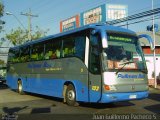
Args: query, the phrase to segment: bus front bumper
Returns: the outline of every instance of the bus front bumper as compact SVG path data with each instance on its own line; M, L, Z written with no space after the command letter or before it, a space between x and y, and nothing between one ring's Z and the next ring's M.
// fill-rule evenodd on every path
M100 102L103 103L117 102L120 101L127 101L141 99L147 98L149 93L148 91L144 91L142 92L135 92L121 93L104 93L102 94L102 98Z

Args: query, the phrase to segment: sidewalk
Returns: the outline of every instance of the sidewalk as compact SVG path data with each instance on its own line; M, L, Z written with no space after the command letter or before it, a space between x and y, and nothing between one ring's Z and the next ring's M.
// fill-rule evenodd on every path
M154 88L155 80L153 79L149 79L148 81L149 83L148 84L150 88ZM160 91L160 80L158 78L157 81L157 88L154 89L159 89Z
M152 85L148 87L151 89L155 89L160 90L160 85L157 85L157 88L156 88Z

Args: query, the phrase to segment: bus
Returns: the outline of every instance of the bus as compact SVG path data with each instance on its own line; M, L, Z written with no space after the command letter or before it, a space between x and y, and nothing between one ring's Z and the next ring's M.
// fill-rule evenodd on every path
M140 43L140 38L145 38L150 44L153 49L153 44L152 40L150 36L144 34L139 36L134 32L130 30L123 28L108 25L104 24L91 24L79 28L54 35L48 36L40 39L25 43L25 44L13 47L9 49L8 63L7 70L7 84L11 89L16 90L21 94L27 92L62 98L65 103L73 107L78 102L101 103L108 103L120 101L126 101L146 98L148 95L148 87L147 70L146 63Z

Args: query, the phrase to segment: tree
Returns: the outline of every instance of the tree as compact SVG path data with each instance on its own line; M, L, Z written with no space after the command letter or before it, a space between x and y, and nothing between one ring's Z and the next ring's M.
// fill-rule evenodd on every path
M4 6L0 0L0 18L3 16L4 10ZM6 23L0 19L0 32L0 34L3 28L3 25Z
M12 29L10 33L6 34L6 39L10 40L10 42L14 45L19 45L24 43L25 42L29 41L28 38L28 31L20 28L19 26L17 29ZM37 25L36 28L36 29L34 33L32 33L32 40L35 40L42 37L46 36L46 35L48 31L49 30L45 30L45 31L40 29Z
M0 65L1 65L5 63L3 59L2 61L0 58Z
M37 25L35 28L35 31L32 36L32 39L35 40L40 38L46 36L46 35L49 30L50 29L44 30L40 29Z
M2 2L0 2L0 17L2 17L4 12L4 4L3 6Z

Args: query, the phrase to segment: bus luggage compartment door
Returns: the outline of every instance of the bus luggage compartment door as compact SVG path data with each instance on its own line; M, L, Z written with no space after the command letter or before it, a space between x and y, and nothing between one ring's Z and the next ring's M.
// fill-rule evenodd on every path
M96 75L89 73L89 102L98 102L100 100L102 92L101 94L101 85L102 87L101 82L101 75Z

